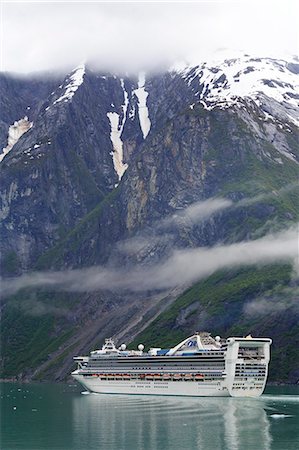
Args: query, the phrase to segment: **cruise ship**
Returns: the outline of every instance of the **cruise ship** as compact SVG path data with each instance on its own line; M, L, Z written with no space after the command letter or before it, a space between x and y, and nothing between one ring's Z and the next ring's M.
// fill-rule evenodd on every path
M171 349L150 348L148 352L144 352L144 346L140 343L137 350L127 350L126 345L122 344L117 348L112 339L106 339L102 349L93 351L87 356L77 356L73 358L77 363L77 368L71 375L89 391L97 393L122 394L143 394L187 396L258 397L263 393L266 382L270 357L270 346L272 342L270 338L232 337L223 340L217 335L214 339L209 333L201 332L187 338Z

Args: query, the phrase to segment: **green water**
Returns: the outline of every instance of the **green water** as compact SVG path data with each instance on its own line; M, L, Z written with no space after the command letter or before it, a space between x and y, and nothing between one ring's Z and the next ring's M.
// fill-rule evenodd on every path
M86 450L90 449L117 450L151 449L156 450L185 450L189 449L216 450L299 450L299 387L268 388L265 394L258 399L158 397L152 396L99 395L95 394L82 395L83 389L76 385L34 384L22 384L2 383L1 388L1 450Z

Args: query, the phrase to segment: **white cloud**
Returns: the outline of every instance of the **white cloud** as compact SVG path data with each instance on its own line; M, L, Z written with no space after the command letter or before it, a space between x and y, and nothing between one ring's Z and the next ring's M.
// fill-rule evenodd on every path
M203 60L218 48L240 49L246 52L263 55L278 56L282 54L298 52L298 8L296 0L274 1L224 1L180 2L96 3L78 2L3 2L2 11L3 36L2 41L2 70L24 72L39 70L64 69L75 66L83 60L94 60L99 67L120 70L134 70L171 64L178 60Z
M128 270L99 267L93 267L82 269L57 272L39 272L23 275L17 278L2 281L2 295L9 295L27 287L43 287L55 290L89 292L103 289L115 291L124 290L139 292L156 289L168 289L184 284L189 285L200 279L208 276L220 269L237 267L247 265L267 264L275 262L284 262L288 261L298 265L298 227L280 233L268 235L260 239L227 245L220 245L209 248L198 248L175 251L165 262L157 264L151 267L134 267Z
M173 231L183 225L184 228L191 228L209 219L213 216L228 209L243 208L249 206L271 199L276 199L282 196L288 192L297 189L299 185L298 183L291 183L278 190L274 190L251 197L247 197L235 202L226 198L211 198L193 203L184 208L175 210L176 212L160 220L156 221L144 229L137 235L117 243L117 248L121 253L129 255L135 255L139 254L145 256L149 254L157 246L165 246L173 241L174 235ZM275 221L270 221L265 223L266 227L276 226ZM262 233L262 228L255 231Z
M263 316L268 315L272 313L278 313L286 310L291 308L297 312L299 309L299 286L293 287L286 287L281 289L280 288L278 292L274 292L271 296L270 294L264 297L257 298L246 304L243 309L243 313L248 316Z
M221 198L211 198L206 200L193 203L186 208L177 212L171 216L165 219L159 224L159 228L172 225L175 225L181 221L186 221L190 223L195 224L207 219L215 213L225 209L232 206L233 202L229 199Z
M147 255L156 247L166 246L173 241L174 236L173 231L182 225L182 224L187 227L192 227L208 219L215 214L232 206L233 202L229 199L221 198L211 198L206 200L195 202L185 208L179 209L173 214L166 217L151 224L151 226L142 230L140 234L118 243L117 248L121 253L129 255Z

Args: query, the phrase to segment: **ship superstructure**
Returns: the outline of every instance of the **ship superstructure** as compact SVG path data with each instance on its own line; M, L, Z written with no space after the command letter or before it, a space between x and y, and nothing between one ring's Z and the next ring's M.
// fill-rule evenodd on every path
M101 350L95 350L88 356L78 356L74 358L77 363L77 368L71 375L91 392L104 393L135 394L179 395L194 396L212 396L255 397L261 395L264 390L268 373L271 339L267 338L239 337L233 337L223 340L218 336L214 338L208 333L195 333L171 349L150 348L148 352L144 352L144 347L141 343L136 350L127 350L124 343L117 349L112 339L107 339Z

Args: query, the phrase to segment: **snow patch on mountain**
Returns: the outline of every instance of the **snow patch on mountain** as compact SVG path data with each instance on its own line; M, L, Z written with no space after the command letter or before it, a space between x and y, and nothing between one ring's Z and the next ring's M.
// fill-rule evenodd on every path
M44 151L46 150L45 146L47 145L51 145L51 142L49 138L46 142L44 141L45 142L40 141L36 143L28 148L23 151L25 152L23 152L26 157L30 159L34 159L36 158L38 159L43 156L43 153L37 152L36 151L37 149L42 147L43 152ZM25 160L25 164L27 163ZM33 155L32 153L33 151Z
M54 101L54 105L62 101L68 101L72 98L79 87L83 82L84 77L85 73L85 64L78 66L72 73L68 79L67 77L67 84L64 86L60 86L65 89L64 93L59 98Z
M123 163L123 143L121 139L121 128L119 125L120 117L118 113L114 112L107 112L107 116L110 122L111 131L110 136L113 147L113 152L110 153L113 158L113 163L120 181L122 177L128 166L128 165Z
M286 151L281 149L277 150L283 155L292 161L298 163L294 154L288 151Z
M110 136L113 147L113 151L111 154L113 158L113 162L115 170L120 181L122 177L128 166L128 165L123 163L123 143L121 137L122 132L125 124L126 119L129 100L128 94L125 89L124 80L120 79L121 86L123 90L124 96L124 103L122 106L123 113L122 114L122 120L120 120L119 114L115 112L108 112L107 116L110 122L111 131Z
M33 123L29 121L27 116L25 116L25 117L19 120L14 122L9 128L8 133L8 138L7 145L6 147L2 149L2 153L0 155L0 163L6 155L12 150L13 146L17 143L21 136L25 133L32 127Z
M148 94L148 93L145 89L145 75L143 72L139 74L138 85L138 89L134 90L133 93L137 96L138 102L138 110L140 125L144 140L146 138L150 130L151 126L151 122L149 118L149 113L146 100L147 100Z
M267 58L255 58L245 55L242 57L231 59L226 59L220 62L208 63L193 67L189 66L179 72L193 90L199 101L208 109L212 109L216 106L228 107L233 104L238 103L239 98L249 98L255 101L261 108L265 105L265 111L274 117L279 117L283 120L299 125L299 64L297 60L289 61ZM274 111L267 111L268 102L267 99L271 99L277 107Z

